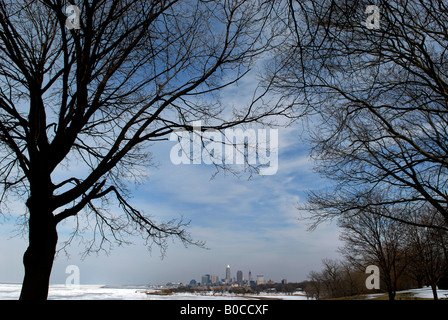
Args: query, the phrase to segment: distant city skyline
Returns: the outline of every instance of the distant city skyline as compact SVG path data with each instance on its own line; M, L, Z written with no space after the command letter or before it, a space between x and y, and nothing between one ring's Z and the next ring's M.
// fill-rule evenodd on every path
M185 283L183 282L169 282L169 284L199 285L204 285L208 284L213 285L255 285L264 284L270 281L274 281L272 279L266 280L263 274L256 274L256 281L254 281L252 275L252 271L250 270L247 271L247 279L244 275L243 270L236 270L236 276L232 278L232 273L230 265L228 264L225 270L225 276L221 278L218 274L209 273L199 276L200 282L195 278L193 278L189 281ZM281 280L282 284L287 282L286 278L282 278Z

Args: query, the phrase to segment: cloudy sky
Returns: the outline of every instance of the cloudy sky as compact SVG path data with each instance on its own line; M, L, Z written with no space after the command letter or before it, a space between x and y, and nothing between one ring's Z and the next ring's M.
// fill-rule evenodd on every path
M298 204L306 200L305 191L322 187L324 182L312 170L313 165L308 156L309 147L304 136L304 131L299 122L290 127L278 129L279 139L279 151L278 170L275 175L253 176L250 180L246 174L238 178L223 171L211 179L216 169L211 165L174 165L170 160L170 152L177 142L167 141L154 144L151 150L157 167L149 168L148 180L133 192L132 204L159 221L165 221L182 216L191 222L188 230L194 239L206 242L206 248L190 247L186 248L179 242L171 242L163 260L156 246L149 252L140 238L130 238L133 244L115 248L108 254L90 255L81 260L85 246L74 240L66 253L59 253L54 264L51 283L65 283L67 265L79 266L81 284L164 284L168 282L188 282L192 279L199 281L204 274L216 274L221 278L225 277L225 267L230 264L232 277L236 277L236 270L242 270L246 279L250 270L253 276L264 275L265 279L296 281L306 280L309 271L320 269L322 258L338 258L338 229L334 224L322 225L313 232L308 232L306 222L298 220L300 213L297 209ZM27 245L26 237L14 236L18 233L15 217L24 212L23 204L11 202L10 213L0 217L0 282L21 282L23 278L22 257ZM250 98L253 92L247 87L255 82L250 80L240 83L238 89L232 88L223 94L225 104L234 105ZM75 224L74 219L59 227L60 244L68 238L70 228ZM72 167L68 170L80 170Z
M159 167L150 169L148 181L138 187L131 202L160 221L182 217L191 220L189 231L194 239L206 241L206 249L195 247L186 248L178 242L171 243L164 258L160 258L160 252L155 246L150 253L139 238L132 239L134 244L115 248L108 254L92 255L80 259L84 247L75 241L67 250L68 254L62 253L57 256L52 275L52 283L65 283L67 265L79 266L81 284L163 284L170 281L188 282L192 279L199 280L203 274L215 274L222 278L225 274L225 268L229 264L234 278L237 270L242 270L246 279L250 269L254 276L259 274L275 281L285 278L289 281L305 280L309 272L320 268L321 259L327 257L337 257L338 229L333 225L323 225L313 232L309 232L305 222L298 220L300 214L295 207L306 199L304 191L320 187L322 182L313 171L306 144L300 137L300 123L295 127L279 129L279 164L276 175L254 176L249 180L246 175L238 178L230 174L220 173L211 179L215 170L212 165L173 165L168 155L175 142L163 142L154 147L154 155ZM21 282L23 275L22 256L26 246L26 239L13 235L18 232L12 216L6 216L0 226L0 282ZM61 231L60 242L69 234Z

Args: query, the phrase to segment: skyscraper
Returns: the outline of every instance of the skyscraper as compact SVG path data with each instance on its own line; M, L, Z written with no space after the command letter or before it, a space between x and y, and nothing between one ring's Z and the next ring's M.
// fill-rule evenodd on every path
M256 284L254 280L253 282L252 274L250 270L249 269L249 274L248 285L251 286L255 286Z
M231 266L227 265L226 270L226 283L227 283L231 282L231 278L230 267Z
M243 281L243 272L240 270L238 270L237 273L237 282L241 285Z
M207 274L203 276L202 275L201 283L202 285L206 285L210 283L210 276L211 275Z

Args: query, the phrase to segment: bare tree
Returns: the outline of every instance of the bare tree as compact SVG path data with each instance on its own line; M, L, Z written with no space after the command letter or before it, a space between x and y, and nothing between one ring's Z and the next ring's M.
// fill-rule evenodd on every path
M339 220L339 224L342 229L341 238L344 242L341 251L350 263L359 267L361 270L372 264L379 266L381 278L386 287L390 300L394 300L396 292L398 288L398 280L405 272L407 265L407 259L405 247L405 240L404 224L375 213L361 211L351 216L345 216Z
M288 14L283 21L289 28L290 41L278 53L278 62L272 69L277 92L295 102L299 101L303 109L313 114L312 155L316 162L316 170L335 183L333 187L310 193L308 209L312 210L317 222L364 207L388 206L390 212L406 208L407 213L430 203L448 223L447 167L448 83L447 55L448 39L448 8L446 2L433 0L421 1L377 1L378 25L369 25L372 12L366 11L372 1L327 0L323 1L288 1ZM401 216L402 222L413 222Z
M409 262L409 266L415 273L422 274L426 284L430 285L433 293L434 300L438 300L437 287L438 283L445 274L448 263L448 249L447 244L448 236L446 231L438 229L424 227L408 226L406 229L406 240L410 257ZM417 220L429 220L423 223L438 225L440 222L435 222L431 220L440 220L439 216L434 214L433 210L429 210L425 213L415 215Z
M321 272L321 278L322 284L327 295L327 297L331 297L331 298L340 296L341 292L340 293L341 284L343 280L342 277L341 268L339 262L335 260L324 258L322 261L323 266L323 270Z
M310 280L307 284L305 291L308 298L319 300L322 298L324 298L323 285L322 273L320 272L315 271L311 271L308 276Z
M336 260L326 258L322 260L323 268L321 271L311 271L308 276L310 280L305 289L307 296L318 299L327 299L351 296L365 292L364 282L365 280L365 274L356 269L347 261L343 262Z
M150 143L168 139L168 135L176 129L192 130L192 120L203 120L207 125L202 128L220 130L241 124L261 121L270 115L288 114L288 107L263 103L269 85L254 94L254 100L249 105L230 111L219 103L219 90L240 80L268 48L275 35L266 29L271 5L269 1L195 1L165 0L79 1L80 28L68 28L65 10L69 3L59 0L21 1L1 0L0 5L0 131L2 204L11 193L26 198L29 245L24 256L25 275L20 299L45 299L58 239L57 224L70 217L82 218L81 212L85 212L91 224L96 245L91 244L87 250L97 250L111 241L123 242L128 233L140 233L147 241L165 247L169 238L179 239L186 244L203 245L190 237L185 228L188 223L181 220L160 223L131 205L126 185L129 179L140 179L142 168L150 165ZM84 174L63 176L57 171L63 166L82 166L86 168ZM124 213L118 216L107 208L116 203Z

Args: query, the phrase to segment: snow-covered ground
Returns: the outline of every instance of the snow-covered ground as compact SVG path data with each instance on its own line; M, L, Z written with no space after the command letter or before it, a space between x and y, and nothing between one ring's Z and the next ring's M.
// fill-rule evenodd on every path
M429 287L422 287L424 288L412 289L397 292L397 294L399 293L403 294L404 293L410 293L412 297L417 298L429 299L433 299L433 293L431 288ZM448 290L443 290L439 289L437 290L438 298L441 299L448 299ZM373 294L366 296L372 298L379 296L386 295L383 293L379 294Z
M144 287L133 286L113 287L98 285L81 285L77 287L62 285L50 285L49 300L242 300L265 299L298 300L307 300L307 298L302 292L297 292L292 295L286 295L270 293L261 293L258 295L249 295L245 296L228 294L218 295L213 295L211 292L207 294L182 293L178 293L171 295L149 295L145 293L148 289ZM0 283L0 300L17 300L20 294L21 284L8 284ZM402 291L399 293L411 293L413 297L433 299L433 295L430 286L425 288L413 289ZM439 299L448 298L448 290L438 290L438 295ZM385 294L373 294L367 296L367 299L380 295Z
M55 300L64 300L68 299L75 300L106 300L110 299L119 300L135 300L146 299L146 294L138 291L139 287L125 287L117 288L98 285L81 285L78 287L72 287L64 285L51 285L50 287L48 299ZM0 300L15 299L19 298L21 288L21 284L0 284Z
M48 300L251 300L259 298L276 299L283 299L288 300L292 299L301 300L306 300L306 296L299 294L291 295L261 294L257 296L244 296L228 294L218 295L214 295L211 293L202 295L190 293L176 293L172 295L156 295L146 294L145 291L151 291L146 288L137 286L131 287L124 286L122 287L112 287L100 285L81 285L77 287L62 285L50 285ZM0 300L15 300L19 298L21 286L20 284L4 284L0 283Z

